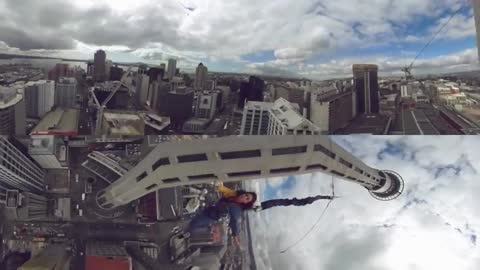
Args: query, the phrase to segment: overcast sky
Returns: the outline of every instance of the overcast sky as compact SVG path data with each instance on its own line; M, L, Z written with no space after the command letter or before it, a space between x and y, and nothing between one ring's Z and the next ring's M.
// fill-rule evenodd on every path
M305 76L312 78L326 78L350 75L352 63L378 63L383 73L401 74L397 71L408 63L453 11L468 0L294 0L134 0L0 0L0 52L13 53L36 54L87 59L93 57L93 52L99 48L107 50L109 58L115 61L142 61L157 64L171 57L179 58L179 67L192 70L201 60L213 71ZM418 61L418 73L477 69L477 58L474 23L471 8L468 4Z
M252 214L252 219L258 269L291 270L364 270L444 270L450 269L473 270L480 269L480 245L478 239L480 228L480 182L478 176L480 169L480 143L477 137L459 136L375 137L352 136L348 137L336 137L335 140L371 166L377 168L394 170L401 174L405 181L405 194L395 201L387 202L376 201L359 185L343 181L336 181L336 193L343 197L334 201L320 223L308 237L286 254L279 253L298 239L314 224L327 201L318 202L308 207L280 207ZM330 177L319 173L288 179L279 179L267 182L259 181L262 197L300 197L319 194L330 194ZM255 182L247 182L254 186Z

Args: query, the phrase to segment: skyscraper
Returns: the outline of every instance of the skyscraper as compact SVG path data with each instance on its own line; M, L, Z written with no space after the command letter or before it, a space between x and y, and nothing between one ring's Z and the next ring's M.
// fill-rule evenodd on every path
M105 51L101 50L100 50L95 53L94 58L94 74L93 78L95 82L102 82L106 81L107 76L106 71L106 55Z
M73 77L74 75L74 73L72 69L71 70L68 64L66 64L58 63L54 68L49 71L48 76L48 80L52 80L56 82L58 82L59 79L63 77Z
M160 68L156 67L153 67L148 70L147 74L149 77L151 82L155 81L159 81L163 80L165 72L165 69Z
M17 94L17 89L13 88L7 88L0 86L0 135L9 135L13 134L18 135L25 135L26 131L25 128L26 114L25 103L24 99L21 94Z
M208 78L208 68L201 63L200 63L197 68L196 70L196 74L195 78L194 87L195 90L205 90L206 83Z
M193 112L193 106L194 94L193 90L189 89L185 89L185 91L172 91L168 93L166 98L167 102L167 115L171 120L171 126L176 129L182 129L184 123L192 116Z
M58 107L67 108L75 108L76 106L77 84L77 82L75 78L67 78L61 77L56 85L55 96L55 103Z
M356 92L357 102L357 113L364 114L374 114L379 113L379 97L378 74L378 65L359 64L357 65L353 65L354 88Z
M300 108L297 103L297 109L293 105L282 97L274 102L272 106L269 111L269 116L268 135L319 135L320 129L307 119L302 116L299 112Z
M44 182L45 172L36 164L32 161L21 151L5 136L0 136L0 185L4 187L17 189L36 193L40 193L44 191Z
M170 81L174 76L175 78L176 72L176 60L174 59L169 59L168 62L168 66L167 77Z
M26 113L27 117L34 118L42 118L45 114L51 110L55 103L55 81L48 81L42 80L40 81L28 82L25 86L25 93L24 93L26 105Z
M227 182L304 174L316 172L322 172L347 181L355 183L363 187L375 198L381 200L391 200L398 197L402 193L404 184L400 175L392 171L375 169L370 167L328 138L324 136L232 136L226 137L167 142L160 144L133 168L119 179L98 194L97 201L103 208L114 208L128 203L158 189L193 184L208 183L214 181L223 181Z
M473 4L474 14L476 27L477 37L477 42L478 56L480 59L480 0L472 0Z
M148 75L144 74L137 74L136 85L136 96L138 104L143 105L145 104L148 99L149 90L150 84L150 79Z

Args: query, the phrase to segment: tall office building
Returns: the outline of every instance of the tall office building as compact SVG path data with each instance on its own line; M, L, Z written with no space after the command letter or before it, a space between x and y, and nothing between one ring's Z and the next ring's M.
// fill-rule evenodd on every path
M237 107L241 109L243 109L244 105L246 101L263 101L264 97L263 92L265 88L265 82L261 79L255 76L250 76L249 81L250 82L242 82L240 86L240 90L238 102Z
M171 127L178 129L182 129L185 122L191 117L193 113L193 109L194 91L190 89L183 89L186 91L172 91L167 94L167 100L166 104L167 108L167 115L171 120Z
M176 60L174 59L170 59L169 58L168 63L167 77L170 81L174 76L175 78L176 72Z
M170 91L171 87L169 83L167 82L162 81L158 82L154 81L156 82L151 83L150 87L148 100L150 101L150 105L152 109L160 114L165 116L168 115L168 102L167 98L168 94Z
M115 66L110 68L110 76L109 80L114 81L121 81L121 80L123 76L124 70L122 68Z
M219 92L206 92L199 94L197 97L197 102L195 108L195 117L198 118L209 119L213 119L216 113L218 108L217 104L219 100Z
M22 221L39 220L47 218L48 214L48 201L46 197L42 195L37 195L32 193L26 192L20 193L20 205L17 209L17 218Z
M111 60L107 60L105 63L105 71L106 77L105 75L105 80L109 80L109 79L111 75L111 69L113 66L113 62Z
M77 107L76 103L77 89L77 80L74 78L69 78L61 77L56 84L55 97L55 103L58 107L67 108L73 108Z
M165 74L165 70L161 68L156 67L152 67L147 71L147 75L149 76L151 82L155 81L159 81L163 80Z
M473 4L474 14L476 27L477 37L477 42L478 56L480 59L480 0L472 0Z
M359 65L353 65L354 88L356 92L357 102L357 113L364 114L375 114L379 113L379 96L378 73L378 65L357 64Z
M273 96L273 100L276 100L280 98L284 98L284 99L289 101L289 102L298 104L301 108L305 108L308 104L306 102L306 98L307 96L304 89L299 88L295 88L289 87L285 85L274 85Z
M281 98L274 102L272 106L269 111L269 115L268 135L320 135L320 129L307 119L305 118L299 113L300 108L297 104L298 109L294 108L292 104L286 100Z
M207 79L208 81L208 68L201 63L200 63L196 69L196 73L195 77L194 88L196 90L205 90ZM208 89L211 90L213 89Z
M355 96L352 91L339 92L341 93L330 94L312 93L310 104L310 119L315 125L319 127L322 134L329 134L347 126L350 121L356 116L355 105Z
M377 169L370 167L328 138L324 136L232 136L226 137L167 142L160 144L141 161L118 180L100 192L97 197L98 204L105 208L114 208L128 203L158 189L192 184L209 183L213 181L222 181L227 182L243 180L260 179L320 172L331 175L344 180L356 183L367 189L374 198L381 200L390 200L399 196L403 190L403 181L399 174L392 171Z
M102 82L106 81L107 77L106 68L106 55L105 51L101 50L99 50L95 53L94 58L94 69L93 78L95 82Z
M40 81L28 82L25 86L25 90L24 94L26 105L26 113L27 117L32 118L42 118L45 114L51 110L55 103L55 81L48 81L42 80Z
M240 135L267 135L270 119L270 111L274 103L266 102L248 101L244 108L243 113Z
M0 186L32 192L36 193L40 193L44 191L44 182L45 172L36 164L32 161L21 151L5 136L0 136Z
M17 92L17 89L13 88L8 88L0 86L0 135L9 135L14 134L20 136L26 135L26 127L25 123L26 119L26 113L25 102L23 96Z

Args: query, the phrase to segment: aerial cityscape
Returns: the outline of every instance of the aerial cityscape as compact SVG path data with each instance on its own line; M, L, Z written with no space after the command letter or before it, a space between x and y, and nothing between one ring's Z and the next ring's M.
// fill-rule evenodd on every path
M387 270L478 269L480 261L477 239L480 213L476 209L480 158L475 135L480 136L480 0L370 1L333 1L287 0L276 3L266 0L246 1L155 0L41 1L0 0L0 270L200 270L383 269Z

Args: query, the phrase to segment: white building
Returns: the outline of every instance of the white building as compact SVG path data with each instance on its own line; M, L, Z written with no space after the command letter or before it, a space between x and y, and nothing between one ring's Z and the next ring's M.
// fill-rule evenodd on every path
M197 97L197 100L195 108L195 117L197 118L208 119L213 119L217 111L217 104L219 97L219 93L217 92L202 92L204 93L200 93Z
M167 77L170 81L174 76L175 78L176 72L176 60L174 59L169 59L168 62L167 73Z
M226 182L305 174L316 172L322 172L360 185L367 189L374 198L381 200L390 200L399 196L403 190L403 181L400 175L392 171L376 169L368 166L325 136L231 136L225 137L165 142L160 144L154 149L141 161L119 179L98 194L97 201L103 208L114 208L128 203L158 189L171 187L220 181Z
M269 113L270 116L268 128L268 135L317 135L320 133L320 129L307 119L301 115L294 107L291 103L284 99L280 98L274 102L273 106L270 108Z
M29 146L29 154L42 168L47 169L67 169L67 153L67 148L63 142L63 140L57 140L54 135L32 135L31 138L31 142Z
M76 97L77 95L77 80L74 78L60 78L57 84L56 83L55 98L55 103L58 107L69 108L75 108L77 99Z
M34 118L42 118L45 114L51 110L55 103L55 81L48 81L42 80L40 81L28 82L25 86L25 99L26 103L27 117Z
M208 68L201 63L200 63L196 69L196 72L194 84L194 89L197 90L205 90L207 79L208 81Z
M45 172L32 161L28 158L9 141L7 137L3 136L0 136L0 185L5 187L18 189L20 190L34 192L44 192L44 182Z
M273 107L273 103L253 101L248 101L244 107L240 135L267 135L269 126L270 116L269 110Z

